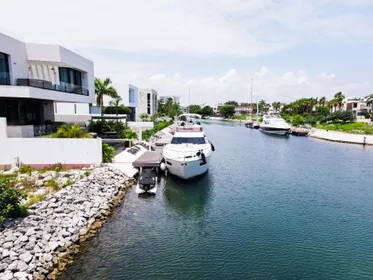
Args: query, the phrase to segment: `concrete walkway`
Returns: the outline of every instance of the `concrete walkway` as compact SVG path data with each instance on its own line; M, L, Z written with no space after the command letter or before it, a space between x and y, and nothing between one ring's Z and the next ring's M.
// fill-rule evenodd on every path
M330 141L344 143L368 145L373 145L373 135L364 135L345 133L344 132L330 131L318 129L312 129L309 135L311 137Z

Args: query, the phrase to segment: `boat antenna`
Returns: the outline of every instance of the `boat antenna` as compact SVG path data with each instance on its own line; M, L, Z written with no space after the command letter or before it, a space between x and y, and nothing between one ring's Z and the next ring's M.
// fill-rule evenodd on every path
M253 94L253 88L252 77L251 80L251 104L250 117L252 120L253 105L252 92Z
M190 105L191 107L190 100L190 87L188 88L189 90L189 101L188 112L190 115Z

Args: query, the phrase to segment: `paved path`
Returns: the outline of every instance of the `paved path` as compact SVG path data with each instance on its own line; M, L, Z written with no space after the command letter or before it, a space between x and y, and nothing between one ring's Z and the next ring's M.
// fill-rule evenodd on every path
M312 130L309 135L311 137L330 141L337 142L355 144L360 144L373 145L373 135L364 135L345 133L344 132L330 131L318 129L312 129Z

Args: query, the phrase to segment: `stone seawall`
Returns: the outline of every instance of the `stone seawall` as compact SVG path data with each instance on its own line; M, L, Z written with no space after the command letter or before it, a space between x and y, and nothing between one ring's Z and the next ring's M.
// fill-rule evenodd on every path
M29 209L30 215L22 219L17 219L7 225L0 233L0 279L4 280L11 279L55 279L60 272L64 270L66 265L72 261L72 255L79 252L79 246L88 239L96 234L97 230L111 213L111 209L122 202L126 189L132 185L132 179L126 177L121 171L107 167L102 167L96 169L87 177L70 186L66 187L60 191L48 196L46 200L33 205Z

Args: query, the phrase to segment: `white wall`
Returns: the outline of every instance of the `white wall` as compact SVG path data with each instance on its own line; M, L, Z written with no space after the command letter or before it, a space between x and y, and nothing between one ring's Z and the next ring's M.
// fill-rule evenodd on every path
M62 139L40 138L0 138L0 165L7 165L12 164L14 158L18 156L21 163L28 165L43 165L60 163L63 164L100 164L102 161L102 142L100 138L94 139Z
M9 138L33 138L34 136L34 126L32 125L13 126L10 125L11 126L7 126L7 133Z
M6 138L8 137L7 132L7 123L6 118L0 118L0 138Z
M11 79L11 84L16 86L16 80L19 78L28 78L28 65L27 60L26 45L22 42L15 39L4 34L0 33L0 52L10 55L9 67Z

